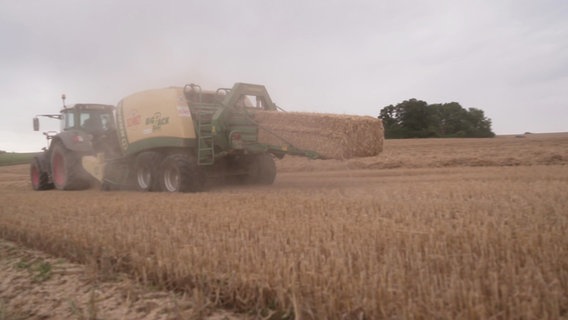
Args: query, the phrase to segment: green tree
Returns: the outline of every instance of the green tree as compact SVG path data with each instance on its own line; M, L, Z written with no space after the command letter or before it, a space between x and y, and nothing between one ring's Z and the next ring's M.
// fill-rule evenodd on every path
M457 102L450 102L452 103L438 104L431 105L428 107L432 108L436 118L435 121L436 132L438 137L453 136L465 136L465 129L467 125L465 123L466 115L467 111Z
M414 99L410 99L400 103L395 106L391 105L381 109L379 118L383 119L383 124L385 128L385 138L400 138L423 137L433 136L435 133L431 127L432 119L434 116L428 108L428 104L424 101Z
M465 109L460 104L456 102L428 105L425 101L414 99L408 99L396 105L390 105L381 109L379 117L383 120L386 138L415 138L438 137L491 137L495 135L491 130L491 120L487 118L482 110L474 108Z
M492 120L486 117L483 110L475 108L468 108L467 118L469 125L469 129L468 136L477 137L494 137L495 133L491 129Z

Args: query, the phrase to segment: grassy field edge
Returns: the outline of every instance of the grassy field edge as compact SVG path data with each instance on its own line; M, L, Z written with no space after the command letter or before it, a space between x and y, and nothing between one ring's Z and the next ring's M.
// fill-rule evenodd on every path
M30 162L33 157L38 155L40 153L22 153L6 152L4 153L0 153L0 166L8 166L13 165L26 164Z

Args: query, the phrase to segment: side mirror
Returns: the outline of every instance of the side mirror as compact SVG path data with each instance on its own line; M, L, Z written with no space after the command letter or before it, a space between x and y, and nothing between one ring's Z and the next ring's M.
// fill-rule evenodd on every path
M39 119L36 117L34 117L33 120L33 130L35 131L39 131Z

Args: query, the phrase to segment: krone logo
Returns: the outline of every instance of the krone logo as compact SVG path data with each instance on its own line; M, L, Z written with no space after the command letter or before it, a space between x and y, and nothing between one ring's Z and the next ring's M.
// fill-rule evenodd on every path
M161 113L160 112L156 112L152 117L146 118L146 125L152 125L152 127L153 131L160 130L161 127L168 124L169 122L169 117L162 117Z

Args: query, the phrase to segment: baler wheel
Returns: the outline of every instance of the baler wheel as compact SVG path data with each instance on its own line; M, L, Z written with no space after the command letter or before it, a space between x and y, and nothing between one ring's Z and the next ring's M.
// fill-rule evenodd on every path
M136 185L139 191L161 191L159 168L163 158L161 154L157 152L149 151L140 153L136 158L135 169L136 181Z
M203 191L205 184L206 176L197 163L197 159L193 156L185 154L172 154L163 160L160 171L162 175L162 190L169 192L198 192Z
M251 160L248 167L248 174L244 177L246 183L254 184L269 185L273 184L276 176L276 167L273 156L267 153L259 154L255 156Z

